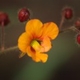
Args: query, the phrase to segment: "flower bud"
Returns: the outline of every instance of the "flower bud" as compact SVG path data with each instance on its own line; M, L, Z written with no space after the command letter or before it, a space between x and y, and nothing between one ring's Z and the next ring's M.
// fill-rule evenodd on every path
M76 38L77 43L80 45L80 34L78 34Z
M1 26L5 26L9 24L10 21L8 15L6 13L2 12L0 12L0 24Z
M30 16L30 13L28 9L27 8L23 8L19 10L18 14L18 18L20 22L23 22L28 20Z
M75 26L79 31L80 29L80 18L78 18L75 22Z
M73 10L71 8L67 7L63 9L62 14L65 18L66 19L71 19L73 16Z

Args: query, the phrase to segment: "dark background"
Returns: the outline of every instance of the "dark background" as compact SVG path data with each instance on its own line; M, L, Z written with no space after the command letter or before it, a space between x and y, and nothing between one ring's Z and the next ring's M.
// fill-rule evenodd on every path
M27 56L22 57L24 58L19 59L18 56L20 52L18 51L20 50L9 51L11 52L5 53L0 55L0 80L80 80L80 46L76 44L76 40L75 42L76 37L76 33L72 31L70 31L63 33L59 34L59 36L52 42L53 44L53 48L48 52L49 56L49 58L47 62L45 64L41 63L36 63L32 61L32 59ZM72 8L74 11L74 15L72 20L68 21L66 21L63 25L64 27L68 27L73 25L76 18L80 17L80 0L0 0L0 11L3 11L9 14L10 22L10 24L6 27L5 28L5 42L6 48L10 47L15 46L17 45L17 41L19 36L22 32L24 32L25 23L20 23L18 20L17 13L18 15L18 10L24 7L26 7L30 10L31 14L31 18L37 18L41 20L43 22L54 21L58 26L61 20L61 12L63 8L67 6L72 7ZM0 26L0 30L1 32L1 28ZM1 37L0 39L1 41Z

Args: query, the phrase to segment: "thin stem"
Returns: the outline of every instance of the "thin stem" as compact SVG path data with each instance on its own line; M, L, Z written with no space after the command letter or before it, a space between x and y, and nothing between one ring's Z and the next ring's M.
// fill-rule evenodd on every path
M75 26L71 26L73 27L68 28L78 33L80 32L79 28L78 30Z
M71 26L71 27L61 30L60 33L61 33L71 30L77 33L80 33L80 30L75 27L76 26Z
M18 47L16 46L12 47L6 49L2 51L0 51L0 55L1 54L14 50L18 49Z
M5 33L4 28L4 22L2 22L2 26L1 33L1 50L3 51L5 48L4 42L5 36L4 31Z
M62 16L59 27L61 31L61 29L65 19L64 16Z

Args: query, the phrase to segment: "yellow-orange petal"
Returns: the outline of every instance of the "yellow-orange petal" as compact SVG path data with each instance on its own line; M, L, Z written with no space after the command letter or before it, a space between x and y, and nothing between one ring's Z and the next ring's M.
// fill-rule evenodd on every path
M31 49L30 45L27 49L27 53L29 57L30 56L35 62L40 62L41 60L44 64L47 60L48 58L48 55L44 53L36 52L32 50Z
M43 36L42 37L48 36L49 38L54 39L58 36L59 30L57 25L53 22L47 22L49 23L45 23L43 27Z
M36 54L32 56L32 60L34 60L36 62L40 62L42 60L37 56L36 55Z
M44 53L35 52L37 53L33 55L32 58L35 62L40 62L41 60L44 64L47 60L48 58L48 55Z
M30 57L34 56L35 53L32 49L31 51L31 46L28 46L26 50L28 56Z
M41 44L42 48L45 48L40 51L42 52L46 52L50 50L52 46L51 47L51 42L49 38L47 37L46 37L42 40Z
M28 33L27 35L25 31L24 33L22 33L18 40L18 48L24 53L26 53L27 46L29 45L31 40L30 36L28 36Z
M26 25L25 29L28 34L31 34L35 36L39 36L40 34L41 29L43 25L43 24L40 20L36 19L32 19L28 21Z
M31 57L35 62L40 62L40 59L36 56L36 52L30 49L32 48L29 46L28 45L27 51L27 55Z
M47 60L48 58L48 55L44 53L36 53L36 57L40 59L40 62L41 60L44 64Z

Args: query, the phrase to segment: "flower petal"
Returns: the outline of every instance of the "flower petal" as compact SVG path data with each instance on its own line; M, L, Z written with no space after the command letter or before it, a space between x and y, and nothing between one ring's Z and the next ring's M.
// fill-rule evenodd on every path
M28 56L30 57L34 56L35 53L36 52L31 49L31 46L28 46L26 50Z
M32 57L32 58L35 62L39 62L42 61L43 63L47 61L48 57L48 55L44 53L36 52L32 50L30 46L28 47L27 48L27 52L28 56Z
M41 61L39 57L37 55L33 55L32 58L35 62L40 62Z
M41 60L44 64L47 60L48 58L48 55L44 53L36 53L36 57L40 59L40 62Z
M43 27L43 36L42 37L48 36L49 38L54 39L56 38L59 32L59 30L56 24L52 22L47 22L49 23L45 23Z
M28 56L32 57L32 59L36 62L40 62L40 59L36 56L36 52L32 50L30 46L27 48L27 52Z
M41 60L44 64L47 60L48 58L48 55L44 53L35 52L37 53L33 55L32 58L35 62L40 62Z
M40 33L39 33L43 25L43 24L40 20L36 19L31 19L33 20L29 20L26 25L26 28L25 29L28 34L32 34L34 36L39 36Z
M18 46L20 50L24 53L26 53L27 46L30 45L31 37L26 34L26 32L22 33L18 40Z
M51 48L51 42L49 38L47 36L46 39L45 37L41 43L42 48L45 48L43 49L42 50L41 52L46 52L50 50Z

